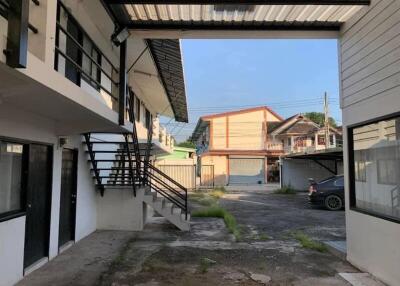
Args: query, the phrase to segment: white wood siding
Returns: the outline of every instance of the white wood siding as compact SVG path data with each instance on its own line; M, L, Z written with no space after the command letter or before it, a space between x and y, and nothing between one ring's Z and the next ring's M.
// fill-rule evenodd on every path
M371 6L363 9L342 27L339 44L340 66L341 104L343 111L343 122L344 126L355 124L382 116L400 111L400 0L372 0ZM392 222L349 210L349 187L348 176L346 176L346 217L347 239L347 259L353 264L364 271L370 272L388 285L399 285L400 277L399 267L400 255L398 248L398 239L400 235L400 225ZM349 165L347 147L347 135L344 131L344 173L348 174ZM374 175L370 175L370 179L374 179Z
M393 94L398 94L400 91L400 1L394 0L375 0L369 9L364 9L362 13L353 20L348 22L343 28L342 35L339 46L341 54L340 60L342 93L342 107L346 107L362 101L370 99L376 96L383 96Z

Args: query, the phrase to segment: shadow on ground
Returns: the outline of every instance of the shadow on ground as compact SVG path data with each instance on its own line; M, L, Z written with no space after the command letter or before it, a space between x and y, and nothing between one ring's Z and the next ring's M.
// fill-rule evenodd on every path
M304 248L291 234L299 230L316 240L326 240L345 239L344 212L330 212L320 209L310 208L306 202L306 196L301 194L289 196L272 194L271 192L252 192L246 189L246 192L236 192L225 195L219 203L235 215L243 234L241 240L237 241L227 230L222 219L210 218L194 218L191 233L180 232L161 218L155 218L148 224L143 232L120 232L98 231L68 250L41 269L24 279L21 285L143 285L153 286L160 285L297 285L311 286L348 285L337 273L342 272L358 272L351 265L328 253ZM194 203L193 208L200 207Z

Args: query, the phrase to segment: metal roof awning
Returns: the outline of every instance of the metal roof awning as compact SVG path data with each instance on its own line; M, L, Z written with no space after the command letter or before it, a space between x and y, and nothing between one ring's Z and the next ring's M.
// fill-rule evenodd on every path
M165 39L153 39L147 41L155 63L159 72L160 77L166 92L173 111L174 113L175 121L188 123L188 113L185 89L183 69L181 54L181 50L179 40Z
M112 12L116 14L123 25L133 30L158 30L162 29L195 30L304 30L339 30L341 25L364 6L370 4L370 0L286 0L248 0L242 1L232 0L113 0L103 0Z
M333 148L329 149L323 150L318 150L311 153L299 153L289 154L281 157L284 158L292 159L296 159L323 160L335 160L342 161L343 159L343 149L341 148Z
M343 148L332 148L330 149L322 150L318 150L308 154L304 153L292 154L281 156L282 159L295 159L310 160L314 162L334 175L338 175L338 162L343 161ZM332 169L325 161L334 161L334 168Z

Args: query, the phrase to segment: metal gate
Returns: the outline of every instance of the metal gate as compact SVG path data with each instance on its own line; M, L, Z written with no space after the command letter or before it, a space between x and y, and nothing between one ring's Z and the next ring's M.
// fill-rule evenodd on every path
M183 186L188 189L195 189L196 187L196 165L158 165L157 167L164 173Z
M214 172L214 165L202 165L200 169L200 186L205 187L214 187L214 177L215 179Z

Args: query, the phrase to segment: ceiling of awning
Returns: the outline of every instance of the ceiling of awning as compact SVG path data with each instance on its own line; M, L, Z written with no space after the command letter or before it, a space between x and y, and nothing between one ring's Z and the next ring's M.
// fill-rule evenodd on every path
M109 6L116 13L123 24L131 29L240 29L251 29L258 30L262 29L325 30L338 30L342 24L369 2L364 0L320 0L308 1L304 0L280 1L275 0L269 1L253 0L239 1L229 0L213 1L201 0L197 1L193 0L137 0L102 0L107 2ZM280 3L278 5L269 3ZM288 3L287 6L281 3Z
M175 120L179 122L188 122L188 114L183 69L183 65L181 55L181 50L179 40L163 39L153 39L147 41L158 70L173 111L175 116Z

